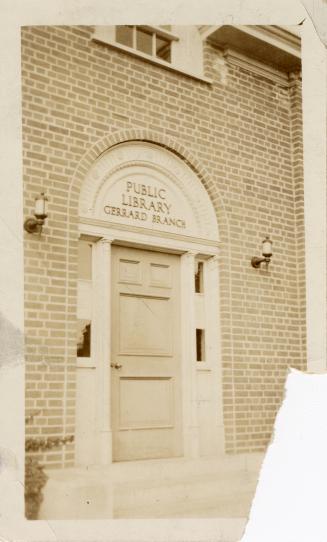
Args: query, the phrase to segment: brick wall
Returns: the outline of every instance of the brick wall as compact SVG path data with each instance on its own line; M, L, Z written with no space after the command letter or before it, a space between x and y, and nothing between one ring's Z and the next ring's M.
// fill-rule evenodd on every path
M224 406L227 452L262 450L270 438L273 419L281 400L287 366L305 368L305 311L303 201L301 120L301 86L296 77L289 89L230 65L224 78L214 63L218 52L208 44L205 50L206 74L214 80L212 85L164 69L90 40L92 27L24 27L22 31L22 73L25 216L32 212L34 195L44 190L49 197L51 210L41 238L25 234L25 269L26 401L27 413L38 413L27 427L27 435L68 435L74 433L75 376L75 339L77 256L77 194L67 203L72 178L81 159L99 139L123 130L146 129L180 142L207 171L207 189L217 210L222 242L221 275L221 304ZM261 241L268 233L273 240L274 255L268 272L250 267L251 256L260 255ZM55 449L42 458L52 467L73 464L73 444L61 449Z

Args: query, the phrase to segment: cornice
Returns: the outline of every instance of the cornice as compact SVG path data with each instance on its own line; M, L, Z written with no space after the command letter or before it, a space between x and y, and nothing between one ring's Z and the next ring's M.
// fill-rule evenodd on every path
M293 74L290 76L286 73L264 63L240 53L240 52L230 48L226 48L223 53L225 59L228 64L236 66L272 81L284 87L288 87L294 84L295 75ZM300 77L297 74L297 79Z
M289 27L273 25L211 25L205 25L197 27L203 40L214 38L214 35L218 30L227 26L231 26L247 34L257 38L266 43L286 51L291 54L299 58L301 54L301 40L299 31Z

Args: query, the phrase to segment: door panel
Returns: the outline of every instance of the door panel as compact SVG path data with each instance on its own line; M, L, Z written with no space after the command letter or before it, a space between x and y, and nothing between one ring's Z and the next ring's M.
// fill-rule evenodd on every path
M113 457L115 461L151 458L169 457L181 455L181 401L180 362L180 337L179 256L123 247L112 246L112 366L112 401Z
M171 355L172 351L172 323L170 318L170 314L172 309L172 304L169 298L162 298L121 293L119 300L119 321L120 354L150 355L148 356L161 355Z
M168 377L120 377L120 417L119 424L121 429L133 429L162 428L173 427L174 422L173 415L173 399L172 392L173 386L172 379ZM135 397L142 397L142 400L135 401Z

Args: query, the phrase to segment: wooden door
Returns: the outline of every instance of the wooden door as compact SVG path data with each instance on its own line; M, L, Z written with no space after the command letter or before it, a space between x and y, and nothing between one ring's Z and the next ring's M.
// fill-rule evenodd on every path
M123 247L112 246L112 341L111 364L112 400L113 461L171 457L181 455L181 423L180 302L179 289L180 277L179 256Z

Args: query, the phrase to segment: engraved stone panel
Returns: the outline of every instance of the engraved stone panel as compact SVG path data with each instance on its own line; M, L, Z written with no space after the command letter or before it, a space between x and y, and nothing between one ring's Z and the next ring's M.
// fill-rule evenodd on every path
M155 166L151 167L140 161L137 165L133 163L127 164L116 172L111 173L110 183L104 183L99 193L96 210L102 220L134 226L185 234L185 230L193 221L192 211L186 199L174 182L170 182L169 176Z
M88 172L81 191L79 206L80 218L100 220L107 223L169 233L216 241L218 237L217 222L214 209L205 188L194 172L179 158L167 150L153 144L142 142L125 142L102 154L101 158L95 161Z

